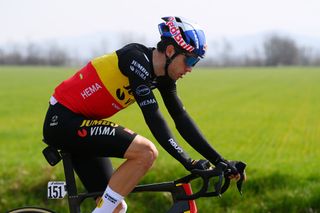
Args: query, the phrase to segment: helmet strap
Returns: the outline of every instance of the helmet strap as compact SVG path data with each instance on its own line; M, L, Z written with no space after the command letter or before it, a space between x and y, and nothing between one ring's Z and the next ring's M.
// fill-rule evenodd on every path
M166 58L165 71L165 76L168 76L169 78L168 72L168 68L171 63L175 57L179 55L179 54L180 53L176 52L170 57L169 57L166 55L165 54Z

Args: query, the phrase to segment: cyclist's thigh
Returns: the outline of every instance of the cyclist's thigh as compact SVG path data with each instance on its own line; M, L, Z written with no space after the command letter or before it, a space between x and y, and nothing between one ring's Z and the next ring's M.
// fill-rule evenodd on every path
M64 141L66 147L71 153L80 154L84 154L85 156L108 157L114 157L123 158L124 154L137 134L130 130L126 128L107 120L91 120L79 117L75 119L71 122L69 127L66 128L70 130L66 137L67 141Z
M105 157L90 157L84 158L80 156L72 156L72 162L75 170L78 176L88 192L95 192L104 191L113 172L112 164L109 158Z

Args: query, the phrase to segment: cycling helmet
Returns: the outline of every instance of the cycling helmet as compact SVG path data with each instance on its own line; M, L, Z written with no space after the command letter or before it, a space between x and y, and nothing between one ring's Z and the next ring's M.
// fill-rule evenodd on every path
M197 24L186 19L181 17L175 17L172 16L168 17L164 17L162 18L165 22L158 25L159 30L161 37L172 38L178 45L180 47L185 51L196 55L201 58L203 58L205 54L206 50L206 41L204 32Z

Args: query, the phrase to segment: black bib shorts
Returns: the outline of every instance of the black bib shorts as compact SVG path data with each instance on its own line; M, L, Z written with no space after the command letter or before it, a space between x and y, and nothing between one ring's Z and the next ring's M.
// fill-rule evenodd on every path
M60 150L66 151L71 154L74 167L77 174L86 188L89 192L104 191L112 174L113 171L111 163L108 157L112 157L123 158L126 151L137 134L126 128L105 119L99 120L89 119L81 115L77 114L57 102L55 105L50 105L46 115L43 130L44 139L46 143Z

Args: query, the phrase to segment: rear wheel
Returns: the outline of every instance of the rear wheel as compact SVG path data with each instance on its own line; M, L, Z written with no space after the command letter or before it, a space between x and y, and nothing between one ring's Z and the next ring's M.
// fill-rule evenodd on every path
M37 207L21 207L23 208L19 208L8 211L7 213L55 213L55 212L48 209L41 208Z

